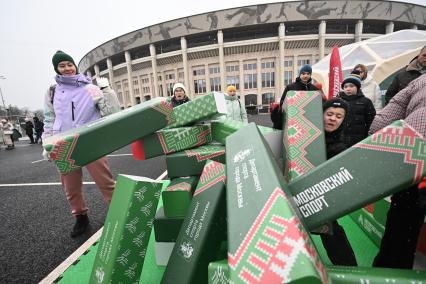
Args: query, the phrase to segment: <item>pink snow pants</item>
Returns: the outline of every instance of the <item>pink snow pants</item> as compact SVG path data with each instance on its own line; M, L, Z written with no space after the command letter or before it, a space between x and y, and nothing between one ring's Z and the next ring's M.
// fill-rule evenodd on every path
M83 185L83 181L82 168L79 169L65 175L60 175L62 184L68 201L70 205L74 216L79 215L86 214L88 210L82 189ZM110 204L115 185L112 175L109 168L107 157L103 157L85 166L86 167L97 186L100 190L106 203Z

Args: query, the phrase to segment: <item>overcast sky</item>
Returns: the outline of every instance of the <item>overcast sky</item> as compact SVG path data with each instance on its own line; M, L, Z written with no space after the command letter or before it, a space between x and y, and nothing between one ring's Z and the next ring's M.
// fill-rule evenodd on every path
M0 79L0 85L6 105L10 104L35 110L43 108L43 96L49 85L54 82L54 72L51 62L52 55L59 49L64 51L71 55L77 64L85 54L102 43L129 32L151 25L178 18L211 11L248 5L264 3L281 2L270 0L218 0L214 1L192 0L179 1L173 0L152 1L130 0L92 0L88 1L78 0L71 1L51 0L2 0L0 6L0 76L7 77L4 80ZM411 0L409 1L398 1L420 4L424 4L426 0Z

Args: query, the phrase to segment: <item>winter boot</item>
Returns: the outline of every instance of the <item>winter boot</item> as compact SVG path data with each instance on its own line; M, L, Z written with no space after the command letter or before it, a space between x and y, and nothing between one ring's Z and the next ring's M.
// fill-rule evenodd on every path
M82 234L86 231L87 228L89 223L89 219L87 215L77 215L76 218L76 222L71 233L71 237L73 238L78 236Z

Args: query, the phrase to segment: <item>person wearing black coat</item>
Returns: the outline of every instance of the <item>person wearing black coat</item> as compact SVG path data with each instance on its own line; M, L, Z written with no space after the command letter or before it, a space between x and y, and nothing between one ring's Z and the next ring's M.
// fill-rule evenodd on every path
M343 131L345 118L349 106L345 101L339 98L334 98L323 103L323 109L324 129L326 145L327 160L337 155L347 149L347 148L343 140L344 135ZM330 260L334 265L357 266L356 258L343 227L335 220L331 224L331 233L321 233L320 236L324 247Z
M391 84L388 88L385 95L385 106L389 103L390 99L403 89L412 81L417 78L421 75L426 73L426 45L421 50L418 56L417 56L407 65L405 69L397 74Z
M367 137L370 126L376 114L374 106L372 102L369 98L365 97L361 90L361 80L358 71L354 70L348 77L344 79L341 85L344 91L340 92L338 96L347 102L349 106L349 110L346 116L346 119L344 127L344 141L347 147L350 147L359 142Z
M275 108L271 109L271 119L273 123L273 128L283 130L283 112L284 108L283 107L284 101L288 91L318 91L318 88L311 83L312 81L311 77L312 71L311 66L307 64L303 66L300 70L299 75L293 83L289 85L287 85L281 97L279 106Z
M25 120L25 127L26 133L30 140L31 141L30 144L35 144L34 140L33 133L34 126L31 120L27 118Z
M43 132L44 124L42 121L40 121L38 117L34 117L33 119L34 123L35 135L36 133L35 143L37 144L39 140L40 140L42 144L41 137Z

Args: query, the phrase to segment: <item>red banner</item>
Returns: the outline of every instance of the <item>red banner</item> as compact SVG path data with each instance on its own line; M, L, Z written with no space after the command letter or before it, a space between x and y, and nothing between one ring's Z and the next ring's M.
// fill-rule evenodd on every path
M340 57L339 51L338 47L334 47L331 53L330 59L329 72L329 84L328 95L327 99L329 99L333 98L337 96L340 90L340 85L343 79L343 75Z

